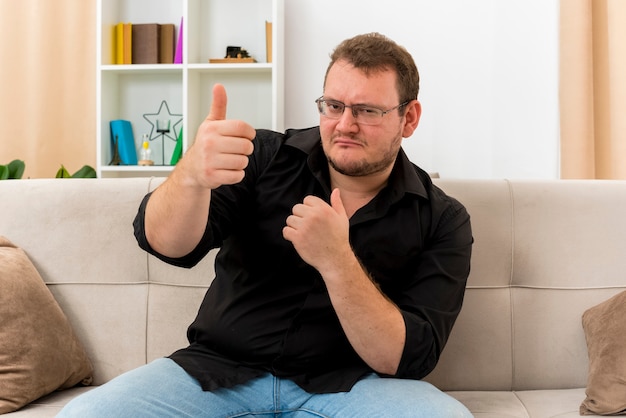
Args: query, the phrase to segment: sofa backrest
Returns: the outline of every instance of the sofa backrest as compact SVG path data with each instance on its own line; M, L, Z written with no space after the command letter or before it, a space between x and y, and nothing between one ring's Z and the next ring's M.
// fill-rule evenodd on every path
M437 185L465 204L471 216L475 244L473 250L472 265L463 308L438 366L427 379L448 390L519 390L585 387L588 368L587 348L580 318L585 310L626 289L626 181L553 180L516 181L496 180L438 180Z
M48 179L0 181L0 234L25 250L68 317L94 364L94 383L99 384L184 345L186 328L195 314L200 301L212 277L212 267L208 259L194 270L183 270L167 266L139 249L134 238L132 223L141 199L160 180L144 178L126 179Z
M475 242L472 266L464 306L437 369L427 378L445 390L481 389L497 390L581 387L586 385L587 357L580 316L587 309L626 288L626 220L622 217L626 206L626 181L548 181L452 180L438 179L435 183L465 204L471 214ZM142 197L163 179L132 178L126 179L0 180L0 233L26 251L75 328L96 367L95 384L103 383L119 374L187 345L185 334L213 276L213 253L191 270L168 266L138 248L133 236L132 222Z

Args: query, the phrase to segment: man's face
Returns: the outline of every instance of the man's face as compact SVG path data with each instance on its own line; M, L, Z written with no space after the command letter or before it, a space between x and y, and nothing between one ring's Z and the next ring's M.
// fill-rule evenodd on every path
M347 107L339 119L332 119L320 114L320 128L323 148L331 167L341 174L352 176L366 176L380 173L393 166L405 132L406 118L396 109L384 115L378 125L367 125L358 123L352 113L352 109ZM357 105L365 105L384 110L394 108L400 104L396 86L396 73L390 70L372 73L368 76L345 61L337 61L331 68L327 75L323 99L341 102L348 106Z

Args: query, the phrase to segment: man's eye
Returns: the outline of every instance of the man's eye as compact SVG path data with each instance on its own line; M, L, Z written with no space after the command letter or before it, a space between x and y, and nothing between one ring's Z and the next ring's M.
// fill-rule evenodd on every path
M334 112L341 111L343 107L341 104L330 102L326 102L327 106L329 110Z
M356 109L357 113L361 114L365 116L373 116L377 114L378 114L378 110L373 108L365 107L360 107Z

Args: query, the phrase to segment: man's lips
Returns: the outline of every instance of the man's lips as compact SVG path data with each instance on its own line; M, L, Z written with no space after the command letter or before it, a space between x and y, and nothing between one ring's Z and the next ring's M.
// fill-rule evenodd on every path
M333 144L336 145L344 147L361 147L364 145L361 141L349 138L341 137L337 137L333 139Z

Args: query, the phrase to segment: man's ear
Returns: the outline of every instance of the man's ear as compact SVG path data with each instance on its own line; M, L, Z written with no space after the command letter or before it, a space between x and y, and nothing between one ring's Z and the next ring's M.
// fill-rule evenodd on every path
M405 116L405 123L403 129L402 136L405 138L410 137L418 126L421 115L422 110L420 102L418 100L414 100L406 105Z

